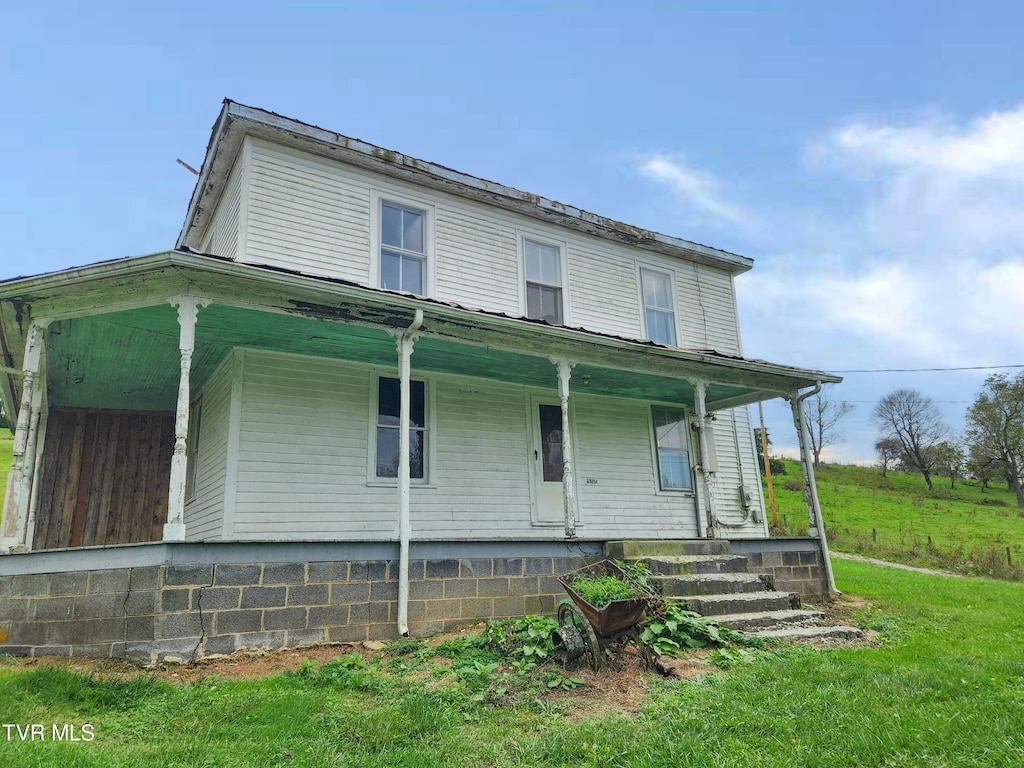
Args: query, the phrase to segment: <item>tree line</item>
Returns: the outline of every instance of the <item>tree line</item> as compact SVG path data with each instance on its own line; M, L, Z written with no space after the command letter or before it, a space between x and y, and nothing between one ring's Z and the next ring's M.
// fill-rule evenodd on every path
M897 389L882 398L873 411L874 421L881 431L875 446L882 471L895 466L922 474L928 487L933 488L933 476L947 476L953 485L959 477L970 476L982 482L1005 481L1016 496L1018 508L1024 509L1024 372L1013 378L1001 373L989 376L965 415L966 428L962 437L952 434L932 400L915 389Z

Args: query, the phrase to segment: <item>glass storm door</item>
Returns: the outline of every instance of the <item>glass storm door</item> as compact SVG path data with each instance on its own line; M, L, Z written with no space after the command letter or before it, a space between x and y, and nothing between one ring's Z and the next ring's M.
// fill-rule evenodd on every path
M560 406L546 403L536 403L534 414L534 447L533 451L536 497L536 523L559 523L564 522L562 436L562 419Z

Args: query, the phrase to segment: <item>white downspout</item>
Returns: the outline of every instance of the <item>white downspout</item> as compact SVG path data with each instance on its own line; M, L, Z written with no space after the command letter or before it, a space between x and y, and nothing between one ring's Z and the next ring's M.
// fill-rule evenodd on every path
M420 337L415 332L421 327L423 320L423 311L417 308L412 324L397 336L396 342L399 354L400 412L398 486L400 557L399 561L398 630L400 635L406 638L409 634L408 621L409 578L409 550L411 534L410 515L410 471L409 452L410 432L409 423L411 406L410 383L410 360L414 343Z
M793 414L801 450L802 465L805 483L805 500L811 521L816 529L820 545L830 591L838 595L843 593L836 588L832 570L824 523L817 494L815 478L813 468L812 452L807 433L807 429L803 406L803 401L821 391L822 385L819 380L813 389L799 395L795 393L791 399Z
M694 405L698 428L698 438L701 460L699 467L701 474L705 503L706 528L703 535L707 538L714 538L715 515L714 510L714 472L710 464L710 453L705 425L705 421L708 415L706 409L706 382L694 379L691 383L694 394Z

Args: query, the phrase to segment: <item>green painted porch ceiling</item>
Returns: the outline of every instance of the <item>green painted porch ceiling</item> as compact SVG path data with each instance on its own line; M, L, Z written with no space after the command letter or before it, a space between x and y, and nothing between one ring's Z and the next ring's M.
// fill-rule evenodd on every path
M47 339L48 383L52 404L70 407L139 410L174 410L180 366L178 346L179 330L176 310L168 304L146 308L62 321L51 326ZM383 330L296 315L254 310L214 304L199 311L192 368L193 394L198 391L234 346L397 367L396 341ZM473 344L463 344L426 335L416 343L412 360L413 370L459 374L554 390L558 384L554 365L539 353L524 354ZM580 360L573 371L571 389L593 394L692 404L692 388L686 380L592 366ZM742 394L745 388L711 385L708 391L709 402Z

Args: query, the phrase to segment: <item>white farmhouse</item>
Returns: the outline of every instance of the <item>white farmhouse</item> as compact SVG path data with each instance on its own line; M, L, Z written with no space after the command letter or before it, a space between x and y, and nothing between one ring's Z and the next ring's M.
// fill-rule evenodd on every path
M556 576L605 552L629 553L631 541L705 542L701 552L744 556L751 568L812 599L830 591L827 552L808 465L810 539L770 540L747 404L786 397L798 413L800 396L836 376L742 358L733 282L753 265L748 258L638 228L271 113L226 100L216 124L178 242L172 251L0 282L3 398L17 426L0 539L0 652L116 655L145 660L433 631L459 621L551 610L559 592Z

